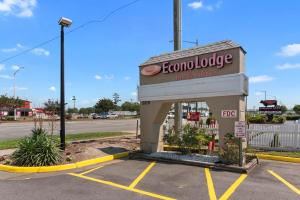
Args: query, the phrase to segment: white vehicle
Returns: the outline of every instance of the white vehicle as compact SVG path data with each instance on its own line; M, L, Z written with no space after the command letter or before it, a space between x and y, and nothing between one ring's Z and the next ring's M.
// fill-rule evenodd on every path
M168 113L167 118L170 119L174 119L175 117L174 113Z
M117 114L113 113L109 113L107 116L107 118L112 119L117 118L119 116Z

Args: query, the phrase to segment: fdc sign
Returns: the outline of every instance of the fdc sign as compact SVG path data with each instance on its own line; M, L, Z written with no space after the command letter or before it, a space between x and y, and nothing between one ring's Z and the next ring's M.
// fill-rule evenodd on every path
M236 118L237 116L237 110L222 110L221 113L221 117L224 118Z

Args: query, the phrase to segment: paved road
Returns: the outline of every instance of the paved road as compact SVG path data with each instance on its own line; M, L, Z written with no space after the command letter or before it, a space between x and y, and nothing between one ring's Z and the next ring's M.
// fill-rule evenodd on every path
M125 120L102 120L80 121L74 121L66 122L66 130L67 134L83 132L107 131L112 132L118 131L129 132L135 132L136 128L136 119L127 119ZM0 123L0 140L9 139L19 138L30 134L31 130L34 127L33 122L25 122L23 123ZM55 134L59 134L59 122L55 122ZM44 121L43 127L49 130L49 123Z
M50 200L99 200L155 199L164 199L168 200L179 199L189 200L194 199L220 199L225 200L229 199L238 200L263 200L267 199L278 200L295 200L300 199L300 164L287 163L270 161L262 161L248 176L240 174L222 171L214 171L200 167L163 163L158 162L154 163L142 160L122 160L103 164L85 169L76 170L69 174L65 172L60 174L26 174L19 175L0 172L0 193L2 198L6 200L33 200L37 199Z

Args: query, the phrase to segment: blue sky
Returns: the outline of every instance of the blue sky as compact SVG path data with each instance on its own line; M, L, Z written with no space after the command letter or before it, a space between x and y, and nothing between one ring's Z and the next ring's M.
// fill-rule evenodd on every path
M230 39L243 46L247 53L246 63L247 74L250 78L248 108L259 107L258 101L264 97L261 91L266 89L268 98L276 98L289 107L300 103L300 86L299 82L300 64L300 31L299 24L300 14L299 10L300 2L291 0L281 1L268 1L208 0L204 1L182 0L183 14L183 40L194 41L198 38L200 45L226 39ZM65 43L66 87L66 101L70 103L74 94L78 100L78 107L93 106L97 99L104 97L111 97L114 92L119 93L122 100L136 100L136 89L138 82L138 65L144 61L150 56L172 51L173 47L169 41L173 38L172 8L173 0L142 0L116 13L104 22L90 24L66 36ZM0 60L6 59L38 44L59 35L58 19L63 16L73 19L73 24L68 31L90 20L100 19L112 10L131 1L129 0L50 0L46 1L36 0L0 0L0 21L1 31ZM11 75L17 67L25 67L17 75L17 95L23 98L31 100L34 106L41 106L44 101L50 98L55 99L59 98L59 39L54 41L8 61L0 63L0 94L13 95ZM183 47L188 48L194 45L185 43Z

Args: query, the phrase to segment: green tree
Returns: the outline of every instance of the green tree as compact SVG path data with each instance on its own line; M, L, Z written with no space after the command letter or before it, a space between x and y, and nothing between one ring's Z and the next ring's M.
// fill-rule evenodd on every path
M122 111L129 111L133 112L134 111L139 112L140 110L140 104L137 102L131 102L125 101L127 102L124 102L121 106Z
M104 99L100 99L97 103L96 102L95 109L97 113L104 112L108 112L110 110L115 108L115 106L112 100L111 99L103 98Z
M17 97L18 98L10 97L9 97L5 95L1 95L0 98L0 108L13 108L22 106L24 104L24 100L22 100Z
M116 105L121 101L120 96L118 93L114 93L113 96L113 101L114 105L118 106Z
M93 107L89 107L85 108L80 108L79 111L80 114L86 114L84 115L90 114L95 112L95 108Z
M79 112L77 108L68 108L67 113L70 113L68 114L73 113L78 113Z
M281 106L281 111L283 114L286 113L288 109L286 109L288 108L284 105Z
M44 103L44 105L45 111L51 114L60 114L60 102L59 104L58 100L54 100L48 99L48 101Z
M296 113L296 114L300 114L300 105L295 105L293 109Z

